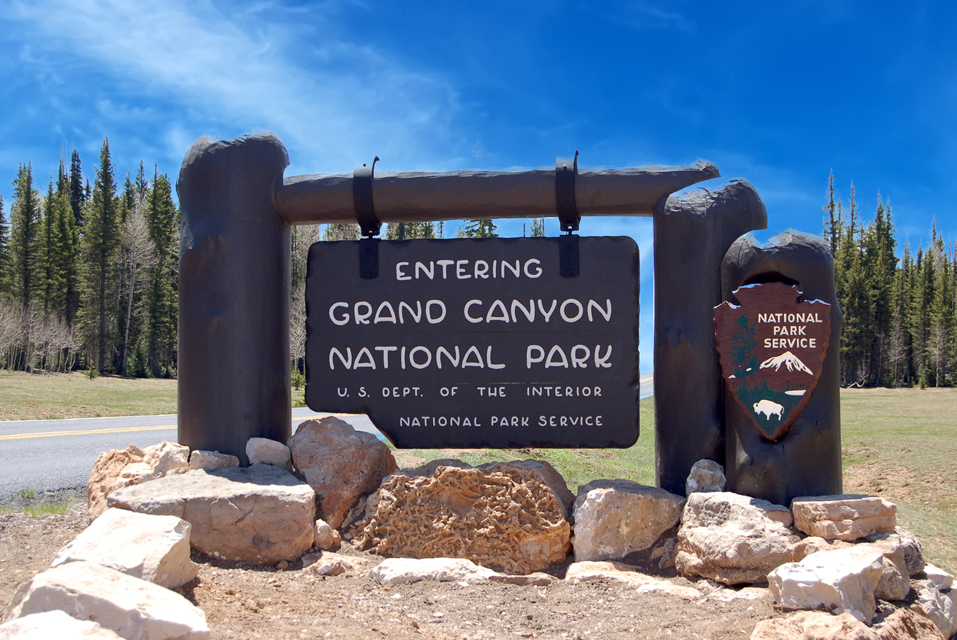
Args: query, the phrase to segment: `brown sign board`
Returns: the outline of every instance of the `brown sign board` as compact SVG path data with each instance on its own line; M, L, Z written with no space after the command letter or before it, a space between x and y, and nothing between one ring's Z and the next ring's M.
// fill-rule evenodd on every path
M714 316L716 341L723 375L734 396L763 436L775 441L782 437L807 403L820 376L830 337L830 304L818 300L797 302L803 294L795 287L779 281L742 286L732 293L741 304L737 305L727 301L716 307Z
M315 411L365 413L397 448L629 447L638 437L638 392L639 255L636 243L628 237L579 237L579 276L561 277L559 238L541 238L378 241L378 278L360 278L359 242L318 242L309 251L307 285L306 402Z

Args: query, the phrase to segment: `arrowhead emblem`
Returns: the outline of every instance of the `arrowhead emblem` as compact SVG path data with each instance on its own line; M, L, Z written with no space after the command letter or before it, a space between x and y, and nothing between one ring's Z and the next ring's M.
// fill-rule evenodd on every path
M818 300L798 302L802 294L797 287L778 282L741 286L732 293L741 304L735 305L726 301L714 308L715 334L723 375L736 400L750 417L761 434L770 440L777 440L784 435L807 403L820 376L830 337L830 304Z

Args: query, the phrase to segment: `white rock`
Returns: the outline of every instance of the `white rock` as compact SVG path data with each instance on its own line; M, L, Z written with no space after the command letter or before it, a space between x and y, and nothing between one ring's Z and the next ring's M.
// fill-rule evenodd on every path
M427 579L442 582L462 582L471 583L487 581L492 576L501 574L476 564L469 560L457 558L431 558L421 559L389 558L371 570L371 575L379 584L390 585L412 583Z
M722 602L747 601L754 601L772 598L769 589L758 587L745 587L740 589L726 588L720 588L708 594L705 599Z
M751 584L766 582L768 572L789 560L789 549L801 539L789 526L792 521L790 510L782 506L730 492L696 492L688 496L677 538L675 565L679 572L686 577L702 576L725 584Z
M249 460L250 465L258 463L268 464L279 467L285 468L291 461L291 453L289 447L282 443L274 440L263 438L255 437L248 440L246 446L246 454Z
M238 457L213 451L196 450L191 453L189 457L189 469L204 469L209 471L230 467L240 466Z
M31 614L58 609L80 620L94 620L103 627L110 629L123 638L149 640L207 640L210 636L204 612L176 593L152 583L95 564L80 561L68 563L39 574L19 588L6 612L6 620L23 617Z
M645 550L655 544L663 533L675 527L680 520L684 499L663 489L647 486L628 480L597 480L580 487L574 506L573 548L576 561L620 559L633 552Z
M339 547L341 543L341 538L340 534L322 519L317 519L314 528L315 533L314 540L314 546L324 551Z
M88 561L169 588L179 587L195 578L200 568L190 560L190 523L173 516L148 515L119 509L109 509L59 552L51 564L51 568L73 561Z
M566 572L565 579L573 584L593 580L612 580L626 584L635 589L636 593L647 594L661 594L688 600L694 600L701 597L702 593L694 588L675 585L670 582L642 574L623 564L609 561L582 561L571 564Z
M952 590L945 593L938 590L932 581L918 581L914 586L917 593L917 600L911 605L910 609L932 621L937 627L945 638L949 638L957 632L957 602L955 602L955 594Z
M926 579L932 582L938 590L943 591L952 589L954 577L945 571L931 564L925 564L923 572L926 576Z
M823 496L795 498L791 504L795 528L811 536L817 536L828 540L837 539L850 542L875 534L894 532L896 525L896 505L878 496L848 495Z
M686 481L686 496L694 492L707 492L724 491L726 484L726 478L723 466L713 460L703 459L695 463L690 470L689 475Z
M189 447L176 443L165 441L143 449L144 457L142 461L129 464L123 469L114 488L119 488L142 483L172 474L181 473L188 471Z
M303 568L320 575L333 576L348 572L361 570L374 562L371 558L356 556L349 556L327 552L303 555Z
M80 621L59 610L32 614L0 624L0 640L69 640L120 640L120 636L92 621Z
M857 545L850 548L814 553L798 563L787 563L773 570L768 576L769 586L777 604L787 609L816 609L821 607L838 614L846 612L869 625L877 608L874 592L880 580L883 569L883 554L879 549L865 545Z
M191 523L190 545L203 552L226 559L266 564L298 560L314 543L315 495L310 487L279 467L263 464L257 464L247 468L230 467L210 472L195 470L114 491L107 499L110 506L145 513L176 516Z

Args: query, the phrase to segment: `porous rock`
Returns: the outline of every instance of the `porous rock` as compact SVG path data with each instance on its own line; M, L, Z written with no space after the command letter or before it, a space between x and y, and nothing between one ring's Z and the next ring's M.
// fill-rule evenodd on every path
M876 610L875 590L882 574L884 555L878 548L862 545L857 545L849 548L819 552L811 555L800 562L783 564L769 573L768 582L776 603L787 609L814 609L823 608L836 613L848 613L869 625Z
M750 640L945 640L933 624L909 611L901 609L891 614L880 628L870 628L849 614L833 615L827 612L809 611L799 612L785 618L773 618L759 622L752 633Z
M830 539L837 539L850 542L876 534L894 532L896 525L896 505L878 496L846 495L823 496L795 498L791 504L795 528L809 535Z
M80 561L68 563L39 574L18 589L7 609L5 619L9 620L54 609L58 609L79 620L93 620L124 638L159 640L206 640L211 636L203 611L175 592L152 583L95 564Z
M200 568L190 560L190 523L175 516L149 515L118 509L109 509L85 530L58 552L50 566L55 567L68 562L81 561L91 562L169 588L179 587L195 578Z
M726 478L723 466L713 460L703 459L698 461L692 466L686 481L686 496L694 492L705 492L724 491L726 484Z
M93 466L87 486L88 514L91 522L101 515L107 508L107 497L114 489L122 471L128 464L142 462L144 455L144 451L134 445L130 445L124 450L113 449L100 453Z
M541 570L566 558L570 547L570 528L561 494L570 493L557 473L543 473L541 469L552 469L546 462L520 461L508 463L492 463L480 466L425 465L419 469L397 472L383 481L381 487L367 500L366 517L356 527L355 543L361 548L386 556L418 558L456 557L469 559L484 566L512 574L523 574ZM561 483L554 489L549 481Z
M251 465L259 463L271 465L284 468L288 465L291 459L291 455L289 447L282 443L274 440L258 437L248 439L245 449L247 457Z
M882 559L882 573L874 592L875 597L887 601L899 601L903 600L908 596L910 589L910 579L899 571L901 570L885 555Z
M907 609L898 609L885 619L878 631L880 640L946 640L934 624L928 619Z
M130 445L125 451L110 450L99 455L93 467L87 486L88 512L91 522L101 515L108 507L107 499L110 493L117 489L142 483L172 474L185 472L188 468L189 448L179 444L165 441L143 449Z
M325 551L339 547L341 543L341 537L338 531L334 529L322 519L318 519L315 523L314 528L314 546L319 549Z
M917 593L916 601L910 606L911 610L929 619L939 630L945 638L949 638L957 632L957 603L955 599L956 594L952 591L942 592L937 589L933 582L926 580L916 582L914 586Z
M645 550L655 544L662 534L676 526L680 520L684 499L663 489L647 486L628 480L596 480L580 487L573 509L574 527L573 547L576 561L608 560L619 559L633 552Z
M78 620L59 610L32 614L0 624L0 640L110 640L120 640L120 636L109 629L105 629L95 622L88 620Z
M687 600L694 600L701 597L702 593L698 589L672 584L671 582L643 574L624 564L610 561L583 561L571 563L566 572L565 580L575 584L582 582L594 580L611 580L626 584L638 593L645 594L659 594L676 597Z
M750 584L766 582L768 572L789 560L789 549L800 540L798 534L790 528L792 521L790 510L782 506L730 492L696 492L688 496L684 509L676 547L675 566L680 573L688 577L700 576L726 584Z
M160 515L171 515L184 519L192 525L191 545L202 552L229 560L268 564L297 560L314 543L315 495L310 487L279 467L257 463L249 468L231 467L214 471L194 470L181 475L169 476L144 484L117 490L109 498L109 505L127 510Z
M189 469L203 469L209 471L230 467L240 466L238 457L213 451L196 450L191 453L189 457Z
M498 573L463 558L445 558L438 557L421 559L401 558L388 558L371 570L371 575L378 584L389 585L413 583L423 580L433 580L441 582L463 582L470 583L486 581Z
M921 573L924 569L925 565L922 546L918 538L912 533L905 529L898 528L896 532L900 539L902 547L904 551L906 565L909 576L914 577Z
M338 529L343 523L345 516L362 497L376 490L383 479L397 469L395 460L387 446L371 434L356 431L351 425L334 417L303 422L288 443L292 454L293 463L316 493L321 517L333 528Z

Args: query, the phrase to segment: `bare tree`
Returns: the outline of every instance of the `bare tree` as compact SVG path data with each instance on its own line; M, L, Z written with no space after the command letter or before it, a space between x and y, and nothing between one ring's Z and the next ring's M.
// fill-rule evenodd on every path
M157 254L155 246L151 239L148 224L143 212L145 201L141 199L128 214L121 231L121 268L125 281L125 295L126 311L122 357L120 371L127 376L130 328L133 316L134 298L137 294L147 289L150 283L149 278L157 263Z

